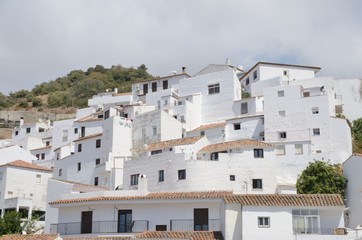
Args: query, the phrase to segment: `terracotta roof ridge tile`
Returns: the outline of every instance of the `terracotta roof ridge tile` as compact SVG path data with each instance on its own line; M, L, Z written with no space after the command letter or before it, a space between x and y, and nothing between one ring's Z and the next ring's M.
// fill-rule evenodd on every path
M0 167L7 166L17 167L31 169L43 171L52 172L52 170L45 167L40 166L38 165L23 161L24 160L17 160L1 165L0 166Z

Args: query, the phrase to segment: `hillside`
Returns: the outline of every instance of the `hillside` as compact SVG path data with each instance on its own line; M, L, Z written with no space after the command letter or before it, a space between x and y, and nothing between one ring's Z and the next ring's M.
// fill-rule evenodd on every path
M73 70L65 76L37 85L30 91L26 90L21 90L11 93L7 96L0 92L0 110L20 110L25 109L31 111L40 111L58 113L70 113L74 112L76 108L86 107L88 99L99 92L103 92L107 89L111 89L118 88L118 92L127 92L131 91L132 83L154 78L147 71L147 67L143 64L136 68L132 67L128 68L118 65L107 68L100 65L88 68L87 71L77 70Z

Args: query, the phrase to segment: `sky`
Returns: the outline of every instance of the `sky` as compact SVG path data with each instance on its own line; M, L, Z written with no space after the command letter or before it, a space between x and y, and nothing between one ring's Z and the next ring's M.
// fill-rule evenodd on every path
M110 0L0 0L0 92L7 94L23 89L31 90L35 85L67 75L70 71L78 69L86 70L98 64L108 67L120 64L125 67L146 65L150 73L156 76L166 76L172 71L180 72L183 66L187 67L188 73L192 75L211 63L225 63L226 58L230 59L232 65L242 65L246 71L257 62L262 61L317 66L322 68L318 76L332 76L336 78L362 78L362 1L356 0L343 1L339 0L306 0L300 1L278 0Z

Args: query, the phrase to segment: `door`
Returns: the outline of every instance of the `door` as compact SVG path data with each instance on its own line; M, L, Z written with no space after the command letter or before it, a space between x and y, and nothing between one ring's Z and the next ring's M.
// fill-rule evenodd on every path
M81 217L81 234L92 233L92 211L83 211Z
M204 208L200 209L194 209L194 231L208 231L209 228L208 223L208 210L207 208Z
M118 213L118 232L122 233L131 232L132 232L133 225L132 218L132 210L119 210Z

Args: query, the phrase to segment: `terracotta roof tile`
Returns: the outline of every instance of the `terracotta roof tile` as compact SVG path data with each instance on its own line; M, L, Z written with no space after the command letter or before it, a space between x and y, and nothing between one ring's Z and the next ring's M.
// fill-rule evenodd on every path
M237 148L251 148L249 147L264 148L273 147L273 145L271 144L255 140L249 139L243 139L239 140L233 141L219 143L215 144L208 145L201 149L199 152L211 152L220 151Z
M102 133L96 133L98 134L94 134L79 138L73 141L76 142L81 141L97 137L102 136Z
M87 239L94 240L129 240L134 239L136 238L120 236L104 237L100 237L96 236L92 237L93 236L88 236L86 237L63 237L63 240L89 240Z
M203 137L202 136L198 136L196 137L182 138L170 140L159 142L149 144L146 150L147 151L151 151L151 150L168 148L170 147L182 145L193 144Z
M47 168L30 163L26 162L22 160L15 160L17 161L10 162L6 164L0 165L0 167L7 166L17 167L31 169L43 171L50 172L52 172L53 171Z
M105 196L85 198L66 199L62 200L58 200L48 203L52 205L55 204L81 203L82 202L105 201L139 200L154 199L214 199L223 198L223 196L232 194L231 192L223 191L210 191L206 192L158 192L150 193L146 195L142 196Z
M194 129L188 132L190 132L200 131L204 130L216 128L221 128L225 127L226 123L224 122L220 122L216 123L213 123L199 126L199 127Z
M305 206L344 206L343 200L340 195L336 194L245 194L243 195L225 195L224 199L226 203L239 203L243 206Z
M180 239L199 240L219 240L223 239L222 236L221 232L201 231L184 232L182 231L149 231L136 235L136 238L145 238L166 239Z
M362 157L362 153L354 153L351 155L356 156Z
M36 234L22 235L19 234L15 235L5 235L1 237L0 236L0 240L51 240L60 239L58 234Z

